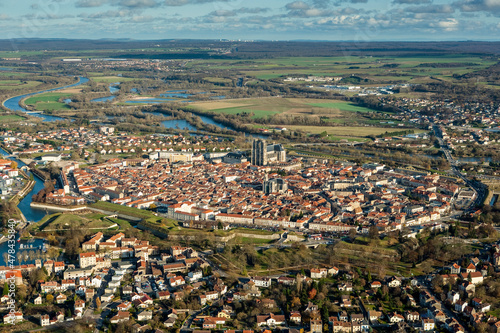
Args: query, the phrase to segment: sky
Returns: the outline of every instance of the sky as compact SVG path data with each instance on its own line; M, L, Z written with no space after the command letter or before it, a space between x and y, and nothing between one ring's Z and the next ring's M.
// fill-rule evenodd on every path
M436 40L500 40L500 0L300 0L296 1L282 0L0 0L0 38L60 38L99 39L103 38L158 39L230 39L253 40L344 40L367 41L406 40L413 41Z

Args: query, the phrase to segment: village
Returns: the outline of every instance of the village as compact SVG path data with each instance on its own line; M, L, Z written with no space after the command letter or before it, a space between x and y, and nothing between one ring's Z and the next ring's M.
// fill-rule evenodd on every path
M498 294L500 259L500 244L494 244L443 267L432 274L417 277L383 276L373 277L369 271L320 266L306 271L289 272L278 276L228 277L209 258L210 251L198 251L190 247L172 246L168 249L161 249L137 238L128 238L122 232L106 237L99 231L82 243L77 265L53 260L37 260L35 264L17 266L14 270L4 267L0 267L0 281L15 279L16 286L33 282L33 293L14 315L8 314L3 317L6 324L37 320L42 327L60 324L69 321L91 319L97 326L114 327L127 324L135 332L161 332L173 328L198 332L217 330L248 330L262 331L279 329L294 332L302 330L309 332L367 332L375 328L384 328L421 331L433 331L438 328L453 332L467 332L473 327L497 333L500 320L492 314L497 312L489 301ZM27 307L36 312L37 307L45 310L47 305L52 305L50 313L39 312L26 318L23 314ZM5 303L9 297L5 294L0 300ZM32 276L44 277L35 281Z

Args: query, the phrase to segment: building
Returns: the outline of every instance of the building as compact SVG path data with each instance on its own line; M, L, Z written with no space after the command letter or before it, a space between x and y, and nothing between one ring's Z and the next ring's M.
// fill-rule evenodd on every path
M254 139L252 146L252 150L251 161L252 165L263 166L267 165L271 162L286 162L286 154L285 150L281 144L277 144L267 145L266 140L260 139Z
M51 153L41 156L41 160L43 161L50 162L57 162L61 160L62 155L57 153Z
M285 180L281 179L282 178L277 178L269 180L267 178L267 173L263 185L263 190L265 194L276 193L283 193L287 191L288 190L288 186Z
M85 253L80 253L79 256L79 262L80 268L91 267L95 266L96 264L96 253L94 252L89 252Z

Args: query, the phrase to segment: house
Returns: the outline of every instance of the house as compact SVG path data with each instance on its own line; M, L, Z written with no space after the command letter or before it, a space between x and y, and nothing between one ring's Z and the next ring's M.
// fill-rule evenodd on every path
M117 306L117 310L120 311L127 311L131 308L132 304L131 302L127 301L124 302Z
M460 294L458 292L454 291L449 291L447 294L447 299L452 303L450 304L455 304L460 298Z
M454 305L455 311L459 312L463 312L465 308L466 306L467 308L468 303L465 301L458 300Z
M405 315L406 321L411 322L415 322L420 320L420 316L418 312L414 311L413 312L409 311L406 311Z
M452 264L452 265L448 267L450 271L450 274L460 274L461 268L461 266L456 263Z
M391 287L400 287L401 285L401 280L399 278L395 277L391 277L388 282L388 286Z
M322 333L323 331L323 327L322 320L318 319L320 320L311 320L310 323L310 332L313 333Z
M143 311L138 314L137 315L137 319L138 321L142 321L151 320L153 316L153 315L152 311Z
M388 315L389 319L391 323L396 323L403 322L405 320L403 316L399 314L395 313L392 313Z
M382 317L382 312L378 311L375 311L371 310L373 311L368 311L368 319L371 321L376 321L380 318Z
M3 317L3 320L4 324L13 324L18 323L24 320L22 312L9 312L8 314Z
M42 295L38 295L33 299L33 303L37 305L41 305L43 301L43 300L41 296Z
M257 321L257 326L261 327L264 326L273 327L277 325L284 325L285 323L285 316L283 315L275 315L271 313L267 315L258 315L257 318L256 323Z
M426 319L422 319L422 326L424 331L429 331L434 330L435 326L434 320L433 319L429 319L425 318Z
M42 327L50 325L50 319L49 315L45 314L46 315L41 315L40 320L40 326L42 326Z
M266 288L270 286L271 284L271 278L265 277L252 277L251 280L257 287L262 287Z
M317 279L326 278L328 273L328 270L325 268L314 268L310 270L310 277L313 279Z
M61 293L59 294L55 297L55 300L56 304L62 304L67 301L67 296L64 294Z
M470 278L470 282L475 285L483 283L483 274L482 276L481 272L475 271L474 272L466 273L462 273L461 275L464 280L469 281L469 277Z
M377 289L382 287L382 285L380 281L373 281L372 283L371 281L370 287L373 289Z
M297 324L297 325L301 323L301 315L299 311L294 311L290 313L290 322Z
M130 313L127 311L118 311L118 313L110 319L110 321L112 324L116 324L121 322L128 321L130 316Z

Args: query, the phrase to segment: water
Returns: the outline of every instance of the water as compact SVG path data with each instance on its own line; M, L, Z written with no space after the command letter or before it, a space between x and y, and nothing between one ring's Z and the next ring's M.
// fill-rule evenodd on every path
M132 93L138 93L139 92L137 88L133 88L129 91Z
M64 99L63 102L67 104L71 103L73 101L71 99L67 98L68 99Z
M135 104L156 104L163 103L171 101L176 101L175 99L163 98L146 98L148 99L133 100L127 101L124 103Z
M178 129L187 129L193 131L197 131L196 127L195 127L189 123L184 119L171 119L173 120L168 120L161 122L162 125L167 128Z
M46 214L44 210L39 209L35 209L30 206L32 200L32 196L37 193L44 188L43 181L34 174L35 185L31 191L24 197L18 205L18 207L24 215L27 220L37 222L41 220ZM18 168L27 165L19 160L12 157L8 158L18 163ZM6 151L0 148L0 154L5 156L10 155Z
M211 97L211 99L220 100L220 99L224 99L227 97L223 95L219 96L215 96Z
M111 83L109 86L109 90L112 94L120 90L120 87L118 85L122 82L114 82L116 83Z
M490 206L496 205L494 204L498 201L499 195L500 194L497 194L493 195L493 196L490 202Z
M27 254L32 251L41 255L45 249L44 246L45 240L41 239L24 240L17 243L17 237L16 235L15 249L16 253L23 253ZM23 259L20 263L17 259L17 255L14 255L15 261L14 265L27 264L35 264L35 258L30 260L29 257L23 256ZM9 247L9 242L5 242L0 244L0 253L8 253ZM0 258L0 266L9 265L5 262L3 254Z
M93 99L92 98L91 102L105 102L113 100L113 99L117 97L115 96L106 96L108 97L104 97Z
M12 71L13 69L14 68L8 67L0 67L0 71Z
M85 83L89 81L89 79L84 77L79 77L79 82L69 85L62 87L55 88L37 92L22 95L10 98L4 101L3 105L12 111L30 112L30 111L20 106L20 101L28 96L32 96L37 94L59 90L63 89L77 86ZM32 116L43 118L43 121L51 122L61 120L66 120L65 118L43 114L44 113L31 113Z
M171 91L167 91L166 93L162 94L159 95L162 97L169 97L184 98L188 98L191 96L193 96L193 94L188 94L183 90L175 90Z

